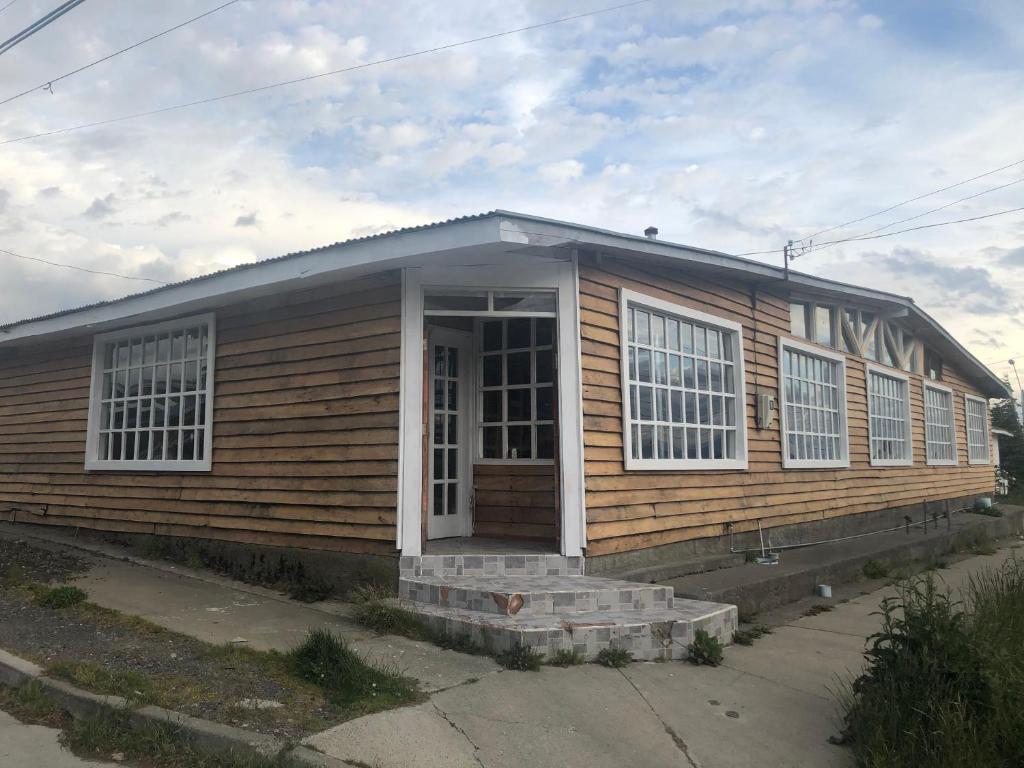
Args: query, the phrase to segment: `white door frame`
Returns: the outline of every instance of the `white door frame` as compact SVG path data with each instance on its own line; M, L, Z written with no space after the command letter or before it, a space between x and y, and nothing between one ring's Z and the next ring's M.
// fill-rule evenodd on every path
M400 389L400 418L397 546L405 556L422 555L423 461L424 322L423 307L424 288L483 288L495 290L555 289L557 297L558 362L557 367L561 531L560 552L567 556L581 556L586 543L586 516L584 490L581 368L579 316L576 263L575 258L566 261L538 260L527 265L519 262L469 267L419 267L403 269Z
M470 513L470 501L472 489L472 441L474 418L475 385L473 372L475 368L474 338L472 333L443 327L431 327L428 332L428 363L431 373L428 383L428 436L432 438L435 401L433 386L434 357L431 348L436 344L458 349L461 358L457 390L457 413L458 487L457 515L440 517L433 514L434 444L432 439L428 440L427 457L428 494L427 499L427 539L472 535L472 517Z

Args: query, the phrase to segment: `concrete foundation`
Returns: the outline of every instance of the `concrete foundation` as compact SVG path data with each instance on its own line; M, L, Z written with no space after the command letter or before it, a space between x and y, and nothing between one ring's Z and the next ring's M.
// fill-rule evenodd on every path
M398 583L398 554L388 556L290 548L151 534L116 533L87 529L59 529L62 535L80 540L124 546L143 557L163 559L194 567L204 567L247 583L269 586L292 592L303 590L324 591L343 596L353 588L371 582L394 590ZM55 538L56 527L19 523L10 525L30 531L35 530L45 538Z
M586 558L586 573L594 575L603 575L640 581L659 581L689 574L705 572L742 564L745 555L732 553L729 549L752 550L760 547L760 535L755 530L691 540L640 550ZM921 503L870 513L861 513L764 529L765 545L781 546L842 538L903 526L908 516L914 523L953 511L973 508L976 496L966 496L934 502Z

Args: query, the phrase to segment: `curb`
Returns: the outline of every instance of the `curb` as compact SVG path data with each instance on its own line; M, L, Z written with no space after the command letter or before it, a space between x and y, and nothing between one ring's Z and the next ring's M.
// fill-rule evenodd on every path
M132 710L129 700L119 696L95 694L46 676L43 669L37 665L0 649L0 683L16 688L34 680L38 682L50 699L76 719L127 711L133 724L155 724L172 726L200 752L213 755L231 752L238 755L280 759L287 765L317 768L353 768L350 764L303 746L292 746L276 738L203 719L149 704Z

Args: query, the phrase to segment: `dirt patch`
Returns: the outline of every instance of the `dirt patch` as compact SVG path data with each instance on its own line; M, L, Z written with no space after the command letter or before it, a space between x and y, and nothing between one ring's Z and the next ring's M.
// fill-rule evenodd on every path
M52 548L28 544L25 540L0 539L0 582L11 582L29 581L47 584L65 582L89 570L90 563L85 559L60 548Z
M294 740L361 713L340 711L326 700L319 688L289 675L282 655L256 652L243 647L215 646L88 603L62 609L45 608L35 603L39 589L27 581L0 583L0 647L47 667L51 673L91 690L127 696L142 702L149 702L213 720ZM28 544L0 540L0 562L39 582L60 582L85 570L88 564L73 557Z

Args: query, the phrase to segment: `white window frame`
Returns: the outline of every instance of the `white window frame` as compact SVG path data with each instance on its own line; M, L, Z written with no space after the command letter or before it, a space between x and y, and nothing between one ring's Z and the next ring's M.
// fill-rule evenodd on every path
M958 453L955 413L955 403L956 399L952 388L944 385L938 384L928 379L922 379L922 398L926 464L930 466L956 466L958 462ZM950 431L952 442L953 459L932 459L929 455L928 447L929 443L928 439L927 394L928 389L949 394Z
M846 356L816 344L789 337L780 336L778 340L778 381L780 412L780 448L783 467L787 469L793 468L808 469L849 467L848 405L846 383L846 375L847 371ZM841 457L837 459L791 459L788 454L787 437L789 430L787 411L788 402L785 395L784 353L787 348L805 354L838 363L837 386L840 402L838 410L840 421L839 433Z
M865 388L868 412L869 442L869 454L871 466L912 466L913 460L912 425L910 403L910 377L899 370L871 363L865 363ZM875 459L873 452L873 442L876 436L872 425L870 376L873 374L898 380L903 383L903 407L905 456L900 459Z
M557 324L552 324L552 344L536 346L536 320L554 317L553 313L527 314L521 313L496 315L491 313L477 319L474 324L475 347L474 374L475 379L473 384L475 411L473 415L474 433L473 463L482 465L545 466L553 465L555 458L537 458L537 427L550 425L554 431L555 453L558 454L558 437L555 417L557 381L557 354L555 344L557 340ZM488 427L501 427L503 452L507 454L507 430L508 426L532 426L532 458L487 458L483 456L483 428ZM531 356L531 380L529 384L515 385L503 384L485 387L483 383L483 360L485 356L501 355L503 359L503 375L507 370L507 355L519 352L529 352ZM503 346L500 350L484 352L483 347L483 324L493 320L507 324L508 319L525 319L531 321L531 343L529 347L509 349ZM533 419L529 421L511 421L507 420L506 405L507 392L511 389L529 389ZM503 420L495 422L483 422L484 401L484 391L501 391ZM552 382L536 382L536 352L550 351L552 355ZM552 419L537 419L537 389L552 387Z
M210 471L212 467L213 437L213 409L214 399L216 331L215 316L212 312L143 326L136 326L96 335L94 341L86 438L85 467L86 471L142 471L165 472L197 472ZM205 433L202 458L187 460L148 459L144 460L102 460L98 458L102 385L104 369L103 352L106 344L113 341L183 329L201 324L207 326L207 384L205 410Z
M748 469L745 368L742 324L625 288L619 288L620 356L623 454L625 470L682 471L717 469ZM736 457L732 459L637 459L632 454L630 386L628 366L628 311L631 306L645 308L685 321L690 321L728 332L732 338L736 413Z
M991 438L988 403L986 399L965 393L964 397L965 407L965 426L967 441L967 449L968 463L972 465L982 465L991 463ZM982 405L983 421L983 442L984 458L976 458L972 455L970 406L972 402Z

